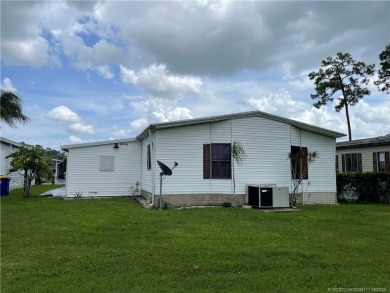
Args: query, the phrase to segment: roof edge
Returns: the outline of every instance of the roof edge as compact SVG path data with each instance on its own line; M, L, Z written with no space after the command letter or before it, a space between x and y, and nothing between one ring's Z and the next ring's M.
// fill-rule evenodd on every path
M149 130L161 129L192 125L206 123L222 121L226 120L242 118L251 117L261 117L280 122L287 123L296 127L300 129L321 134L327 136L338 138L346 136L346 134L323 128L291 119L280 116L275 115L260 111L250 111L248 112L244 112L213 116L190 119L167 122L157 123L151 124L144 129L136 138L138 139L142 139L147 136Z
M4 142L11 145L18 147L20 147L21 143L16 142L1 136L0 137L0 141Z
M63 150L67 151L70 149L85 147L93 146L104 145L119 143L132 142L138 141L138 139L132 138L129 138L125 139L118 139L114 140L100 141L84 143L75 144L67 145L62 145L60 148Z

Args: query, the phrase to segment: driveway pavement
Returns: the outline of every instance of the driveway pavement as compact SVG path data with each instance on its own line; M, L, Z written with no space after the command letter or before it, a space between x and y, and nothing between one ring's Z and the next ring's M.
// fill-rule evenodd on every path
M66 195L65 188L66 187L63 187L59 188L47 191L47 192L41 194L41 195L45 195L48 196L46 195L59 196L64 197Z

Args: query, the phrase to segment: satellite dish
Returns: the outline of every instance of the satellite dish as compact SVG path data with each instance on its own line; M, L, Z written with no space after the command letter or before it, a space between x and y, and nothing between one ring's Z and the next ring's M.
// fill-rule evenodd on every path
M162 209L163 205L163 201L164 201L162 193L162 187L163 177L164 175L171 176L172 174L172 170L179 165L178 164L177 162L174 162L174 166L171 168L170 168L157 159L157 162L161 170L160 175L160 210Z
M158 159L157 162L159 166L162 171L163 176L164 175L171 176L172 174L172 170L167 166L160 161Z

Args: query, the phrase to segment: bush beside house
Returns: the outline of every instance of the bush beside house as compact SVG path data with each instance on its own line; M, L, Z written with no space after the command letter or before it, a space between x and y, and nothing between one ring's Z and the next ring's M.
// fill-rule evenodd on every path
M353 173L337 173L337 192L338 202L373 202L390 203L390 172L367 172L363 173L355 172Z

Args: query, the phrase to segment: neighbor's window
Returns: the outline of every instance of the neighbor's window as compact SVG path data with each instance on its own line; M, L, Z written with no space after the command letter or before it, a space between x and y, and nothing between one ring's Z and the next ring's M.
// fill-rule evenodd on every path
M308 151L307 147L293 146L291 146L290 158L291 166L291 171L292 179L301 179L302 175L302 179L308 179Z
M231 145L227 143L217 143L213 144L203 144L203 179L231 179Z
M150 144L148 144L147 149L147 170L150 170L151 168L151 148Z
M378 171L385 171L385 153L383 152L379 152L377 153L378 155Z
M350 154L346 154L342 155L342 166L343 172L361 172L362 170L362 166L361 153L352 153Z
M389 152L376 152L374 153L373 154L373 171L388 171L389 167L386 168L386 160L387 161L389 161L389 157ZM387 165L389 165L389 162L388 163ZM386 158L387 156L387 160Z
M115 157L112 155L100 155L100 172L114 172L115 161Z

